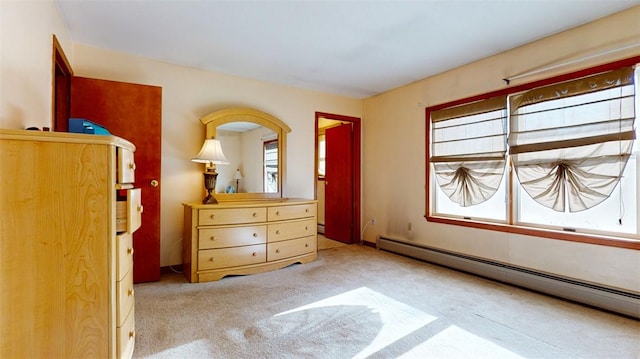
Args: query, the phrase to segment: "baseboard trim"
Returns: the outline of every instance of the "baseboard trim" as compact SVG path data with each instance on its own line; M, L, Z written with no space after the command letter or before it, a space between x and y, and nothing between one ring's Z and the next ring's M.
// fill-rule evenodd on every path
M374 242L363 241L362 244L363 245L368 247L377 248L377 244Z
M378 236L377 241L378 249L387 251L466 272L505 283L566 299L638 319L640 319L640 294L585 282L515 266L426 246L407 242L386 236Z
M183 265L181 264L176 264L178 265L165 266L161 267L160 270L161 275L164 274L171 274L182 273L183 271Z

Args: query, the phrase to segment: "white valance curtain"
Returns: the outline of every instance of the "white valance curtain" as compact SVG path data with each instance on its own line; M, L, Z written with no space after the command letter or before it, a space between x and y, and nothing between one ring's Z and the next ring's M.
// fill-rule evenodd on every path
M535 89L509 97L510 117L509 150L514 167L521 185L534 200L549 208L564 212L567 205L570 212L580 211L593 207L608 198L618 183L631 153L635 136L634 124L635 114L635 94L633 82L634 74L633 68L626 68L597 75Z
M452 201L465 207L481 203L485 201L495 194L504 176L506 151L506 95L455 107L447 108L431 112L432 133L431 144L432 148L430 161L433 166L435 177L441 189Z

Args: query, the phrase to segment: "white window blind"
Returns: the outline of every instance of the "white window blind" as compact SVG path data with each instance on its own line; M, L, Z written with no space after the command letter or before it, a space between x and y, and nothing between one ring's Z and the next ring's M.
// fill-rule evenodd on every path
M608 198L618 183L631 153L635 134L634 126L635 114L635 92L633 82L634 73L631 67L535 89L509 97L510 115L509 151L519 181L524 189L536 202L563 213L567 205L570 212L580 211L593 207Z
M431 112L432 134L431 144L432 148L430 161L434 169L434 174L439 186L452 201L464 207L478 204L485 201L495 194L504 176L506 148L506 95L459 106L442 109Z

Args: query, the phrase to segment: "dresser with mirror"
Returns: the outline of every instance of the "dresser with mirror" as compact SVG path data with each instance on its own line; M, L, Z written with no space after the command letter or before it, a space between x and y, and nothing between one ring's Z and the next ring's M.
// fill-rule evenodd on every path
M214 194L217 204L204 204L200 201L184 203L183 271L189 282L202 282L218 280L229 275L245 275L283 268L295 263L307 263L317 259L317 200L288 198L283 195L286 184L286 136L291 130L283 121L267 113L249 108L229 108L210 113L200 119L204 125L206 138L218 139L224 151L228 164L217 168L218 175Z

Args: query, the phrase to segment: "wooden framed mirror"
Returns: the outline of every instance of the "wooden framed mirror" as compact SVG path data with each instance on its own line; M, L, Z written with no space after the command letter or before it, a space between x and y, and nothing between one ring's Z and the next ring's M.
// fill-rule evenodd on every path
M257 200L282 199L285 186L286 166L286 136L291 130L286 124L279 119L267 113L255 109L238 107L219 110L206 115L200 119L205 126L205 138L215 138L220 140L224 153L230 163L226 165L218 165L216 171L219 173L214 196L219 202ZM242 178L238 180L236 174L241 174Z

